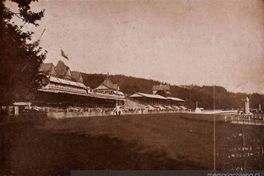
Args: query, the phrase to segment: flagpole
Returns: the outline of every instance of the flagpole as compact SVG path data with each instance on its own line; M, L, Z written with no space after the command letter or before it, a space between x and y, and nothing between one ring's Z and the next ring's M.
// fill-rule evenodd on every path
M40 44L40 41L42 37L46 30L46 28L44 28L38 40Z

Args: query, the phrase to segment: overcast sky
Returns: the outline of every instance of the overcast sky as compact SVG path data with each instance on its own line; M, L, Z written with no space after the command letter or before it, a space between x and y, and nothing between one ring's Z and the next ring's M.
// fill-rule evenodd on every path
M45 32L41 40L41 44L48 52L46 61L55 63L61 59L60 51L61 47L70 58L66 63L74 70L90 73L101 73L120 74L153 79L179 85L193 84L202 85L221 85L234 92L264 92L264 6L263 0L167 0L151 1L133 0L127 1L115 0L60 0L41 0L33 5L35 9L45 9L45 15L38 28L34 30L37 38L45 27Z

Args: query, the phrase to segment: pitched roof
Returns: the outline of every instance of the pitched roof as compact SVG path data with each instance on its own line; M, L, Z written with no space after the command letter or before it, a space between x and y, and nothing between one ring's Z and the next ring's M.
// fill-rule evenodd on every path
M55 70L58 76L62 77L66 75L69 69L69 67L65 65L65 63L63 61L59 60L55 68Z
M50 70L50 68L54 65L51 63L42 63L40 66L39 71L45 72Z
M83 82L83 78L80 72L75 71L71 71L71 78L75 81L79 82Z
M55 68L53 64L51 63L42 63L39 68L39 72L46 73L47 74L56 75Z
M108 88L111 89L115 90L119 90L119 89L118 85L113 83L110 79L106 78L102 83L101 85L103 85Z

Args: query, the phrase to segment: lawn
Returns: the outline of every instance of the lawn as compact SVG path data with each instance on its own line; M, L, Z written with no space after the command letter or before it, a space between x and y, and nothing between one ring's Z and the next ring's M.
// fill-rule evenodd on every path
M21 122L14 122L7 125L2 125L1 132L1 148L2 152L1 159L3 171L20 175L69 175L70 170L77 169L141 169L189 169L193 170L204 169L213 169L214 148L213 123L211 120L201 120L192 115L176 114L153 114L151 115L130 115L124 116L94 117L54 120ZM227 155L231 147L241 146L241 140L238 136L242 129L247 134L245 137L245 145L260 146L264 144L263 135L263 127L246 126L244 129L239 125L233 125L221 122L216 122L216 165L217 169L232 169L241 163L234 160L227 159ZM259 169L259 160L264 158L256 158L247 164L254 169Z

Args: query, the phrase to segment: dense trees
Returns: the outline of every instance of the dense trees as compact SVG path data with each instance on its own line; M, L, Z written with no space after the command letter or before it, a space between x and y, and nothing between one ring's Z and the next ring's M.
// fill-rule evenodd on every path
M218 86L212 87L214 86L191 86L181 87L172 85L170 90L173 96L175 96L184 99L187 106L191 108L195 108L196 102L197 101L199 102L199 106L208 109L213 109L214 101L213 94L213 90L215 87L215 108L218 109L243 108L245 99L248 96L250 99L252 109L253 108L258 108L259 104L264 108L264 95L258 94L254 94L236 93L228 92L225 88ZM155 85L160 84L160 82L141 78L129 77L122 75L110 75L109 77L113 82L118 84L123 92L129 95L136 92L140 92L151 93L152 91L152 86ZM93 88L97 87L106 77L106 75L100 74L86 74L82 74L85 84Z
M0 0L0 70L0 104L8 104L14 101L19 100L25 100L30 98L34 94L32 94L38 85L38 68L45 58L45 53L39 45L39 41L32 41L32 32L24 29L26 25L30 25L34 27L38 26L38 21L44 16L44 11L34 12L32 11L30 6L32 2L37 0L9 0L11 1ZM7 3L13 3L17 5L17 8L14 10L7 7Z

